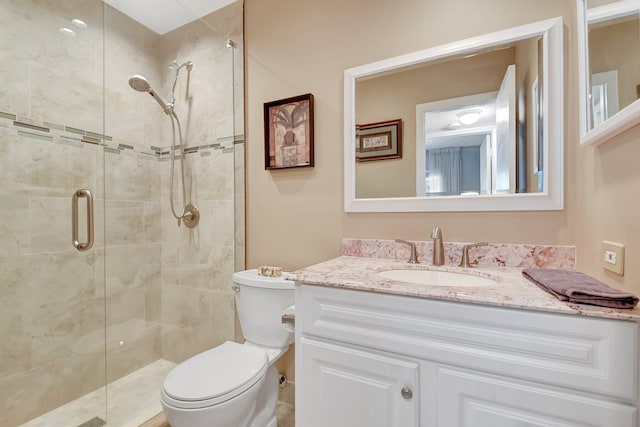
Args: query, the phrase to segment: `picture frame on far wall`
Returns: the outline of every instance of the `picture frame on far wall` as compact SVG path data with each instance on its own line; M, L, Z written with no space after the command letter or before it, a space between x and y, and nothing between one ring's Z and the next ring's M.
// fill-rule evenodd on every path
M314 167L314 99L311 93L264 103L265 162L265 170L306 167Z
M395 119L386 121L367 124L356 124L356 161L361 162L402 158L402 119Z

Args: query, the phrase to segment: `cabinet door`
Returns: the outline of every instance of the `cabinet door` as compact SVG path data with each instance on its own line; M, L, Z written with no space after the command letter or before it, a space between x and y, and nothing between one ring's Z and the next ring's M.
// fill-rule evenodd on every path
M535 427L636 427L636 409L630 406L587 397L525 382L439 366L434 379L437 399L438 426L449 427Z
M296 403L296 425L307 427L409 427L418 425L419 389L418 384L419 364L410 360L397 358L392 355L370 352L365 350L302 337L296 347Z

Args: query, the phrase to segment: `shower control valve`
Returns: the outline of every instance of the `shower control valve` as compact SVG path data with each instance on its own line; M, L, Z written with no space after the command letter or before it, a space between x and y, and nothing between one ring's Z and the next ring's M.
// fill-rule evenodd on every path
M190 203L185 207L185 212L182 218L184 225L189 228L193 228L197 226L199 222L200 218L200 214L198 208ZM180 218L179 221L179 225L180 225Z

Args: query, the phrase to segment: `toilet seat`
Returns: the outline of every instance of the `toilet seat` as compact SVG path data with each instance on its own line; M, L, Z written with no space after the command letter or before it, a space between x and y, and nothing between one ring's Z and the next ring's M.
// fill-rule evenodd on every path
M162 399L168 404L177 408L194 409L209 407L226 401L241 394L256 384L263 378L268 367L268 358L266 352L258 348L227 341L219 346L190 358L177 366L166 376L162 391Z

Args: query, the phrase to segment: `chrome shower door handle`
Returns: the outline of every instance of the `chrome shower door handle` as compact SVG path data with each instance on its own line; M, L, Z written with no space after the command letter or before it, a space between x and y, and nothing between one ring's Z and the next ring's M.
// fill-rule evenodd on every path
M84 251L88 250L93 246L94 240L94 209L93 196L90 190L84 189L80 189L75 192L72 198L72 242L75 248L79 251ZM79 242L78 217L78 198L87 198L87 242L83 243Z

